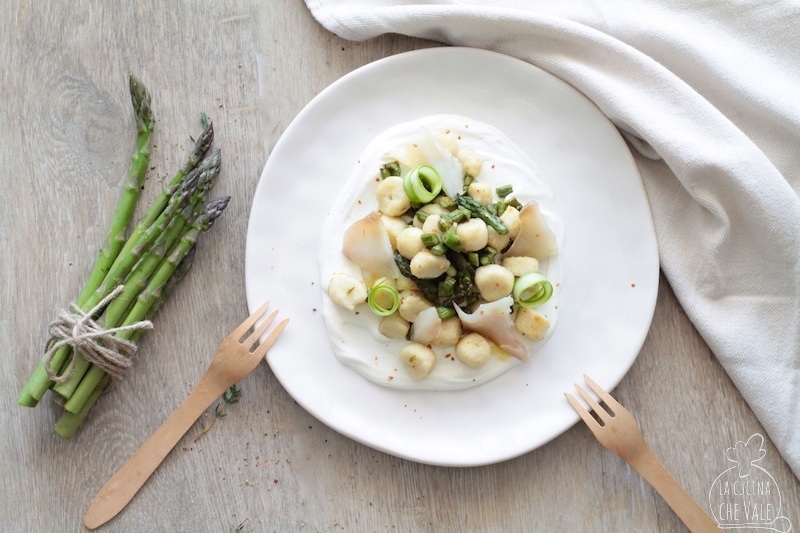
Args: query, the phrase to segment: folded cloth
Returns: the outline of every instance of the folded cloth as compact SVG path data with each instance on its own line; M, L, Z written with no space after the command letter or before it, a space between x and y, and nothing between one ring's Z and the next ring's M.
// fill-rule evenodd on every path
M734 0L716 3L651 0L602 1L582 0L499 0L467 2L419 2L399 0L305 0L318 22L346 40L364 40L386 33L396 33L453 44L490 49L523 59L561 78L591 99L615 124L638 153L634 154L646 187L656 227L662 269L688 315L754 411L796 476L800 476L800 371L800 65L800 8L799 4Z

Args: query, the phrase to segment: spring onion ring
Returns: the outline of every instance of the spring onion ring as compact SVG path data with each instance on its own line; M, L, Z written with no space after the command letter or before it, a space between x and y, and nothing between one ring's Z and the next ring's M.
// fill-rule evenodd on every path
M367 300L369 306L373 313L383 317L391 315L399 309L400 301L400 297L398 291L393 287L387 283L388 278L382 278L368 291ZM383 300L388 298L392 302L387 308L377 301L380 299Z
M515 281L513 289L513 296L515 301L523 307L530 308L540 306L549 300L553 293L553 285L543 274L536 272L524 275Z
M404 191L411 201L413 203L425 204L433 200L441 191L442 183L441 178L436 170L429 166L420 166L407 173L403 181Z

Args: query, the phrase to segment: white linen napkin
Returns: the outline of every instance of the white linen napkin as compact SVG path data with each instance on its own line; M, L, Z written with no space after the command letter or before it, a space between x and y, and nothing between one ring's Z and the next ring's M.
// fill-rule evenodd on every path
M685 310L754 411L796 476L800 474L800 210L800 4L733 0L713 2L646 0L562 0L546 1L418 2L398 0L305 0L318 22L346 40L365 40L384 33L396 33L453 44L490 49L526 60L565 80L591 99L616 125L638 152L635 156L647 190L655 222L662 268Z

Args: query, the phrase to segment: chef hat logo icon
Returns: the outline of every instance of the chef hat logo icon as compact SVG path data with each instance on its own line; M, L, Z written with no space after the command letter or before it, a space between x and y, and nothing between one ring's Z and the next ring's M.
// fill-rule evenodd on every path
M782 515L782 500L780 491L773 477L759 463L766 455L763 436L757 432L745 441L738 441L734 446L727 449L725 456L732 465L715 479L709 492L709 510L722 530L760 529L785 533L792 531L792 525L789 519Z

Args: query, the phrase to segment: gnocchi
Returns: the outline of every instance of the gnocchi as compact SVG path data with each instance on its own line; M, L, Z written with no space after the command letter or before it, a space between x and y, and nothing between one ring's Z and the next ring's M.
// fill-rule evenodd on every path
M491 347L488 341L484 337L477 333L469 333L460 340L456 347L456 356L462 362L474 368L478 368L487 362L491 354Z
M424 345L417 343L413 343L400 350L399 357L405 368L412 377L416 379L421 379L429 375L436 362L436 355L431 349Z
M376 193L379 209L383 214L396 217L402 215L410 208L411 204L410 200L404 190L403 183L403 179L397 176L390 176L381 181L377 189Z
M475 282L479 290L482 297L489 302L495 301L511 294L514 284L514 275L507 269L499 265L494 264L479 267L475 274Z
M356 306L366 301L367 297L367 290L362 280L358 280L344 273L335 273L332 277L329 283L328 294L334 302L351 311L354 311Z

